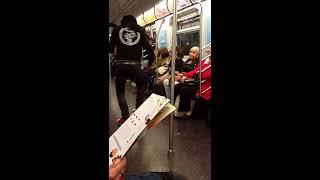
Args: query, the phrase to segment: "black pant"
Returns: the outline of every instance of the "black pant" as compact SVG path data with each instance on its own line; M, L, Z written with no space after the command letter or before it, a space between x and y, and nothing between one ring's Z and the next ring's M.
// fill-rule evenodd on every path
M133 79L136 84L137 89L136 108L138 108L144 101L144 95L147 79L144 73L141 68L140 64L135 65L123 64L117 64L116 67L116 81L115 79L116 85L116 92L118 100L119 105L121 110L122 117L125 121L129 116L129 112L127 102L125 96L125 88L126 80L130 78L131 79Z
M153 93L160 95L165 97L166 95L164 87L162 83L162 81L159 85L157 84L154 85L153 89Z
M177 93L175 93L175 99L180 93L180 98L178 110L179 111L185 112L190 111L191 105L191 101L192 99L195 95L197 88L193 86L181 84L178 85L180 86L176 86Z

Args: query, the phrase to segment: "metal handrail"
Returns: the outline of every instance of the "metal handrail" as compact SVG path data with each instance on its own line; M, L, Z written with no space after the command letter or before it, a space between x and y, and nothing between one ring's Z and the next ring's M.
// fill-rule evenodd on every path
M211 43L207 44L206 46L202 47L201 51L210 46L211 46Z
M200 93L203 93L212 88L211 87L210 85L206 90L205 90Z
M201 97L201 96L205 91L202 92L202 88L201 84L202 84L201 78L201 74L203 71L209 68L210 67L212 66L210 65L203 70L201 70L202 68L202 61L203 61L212 55L211 54L211 53L205 57L201 59L199 67L199 71L197 72L202 72L198 74L200 75L199 76L200 81L199 84L199 89L200 95L199 93L200 97ZM205 46L201 48L200 54L202 57L203 50L211 46L211 43L210 43Z
M205 60L212 55L211 54L211 53L205 57L201 60L201 62Z
M202 70L200 71L203 72L212 66L210 65L208 66ZM200 70L199 70L195 73L199 73ZM202 82L202 81L201 80L201 82Z

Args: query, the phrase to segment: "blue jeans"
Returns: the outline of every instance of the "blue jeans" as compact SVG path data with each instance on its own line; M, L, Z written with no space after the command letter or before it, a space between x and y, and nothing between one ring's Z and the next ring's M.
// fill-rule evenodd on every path
M125 180L162 180L161 177L156 174L150 173L145 173L141 175L127 176L126 175Z

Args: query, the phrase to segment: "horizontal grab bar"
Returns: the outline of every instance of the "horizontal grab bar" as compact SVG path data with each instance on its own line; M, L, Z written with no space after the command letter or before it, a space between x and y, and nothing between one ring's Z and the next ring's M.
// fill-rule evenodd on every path
M211 53L205 57L201 60L201 62L205 60L206 59L211 56Z
M211 43L210 43L205 46L201 48L201 51L210 46L211 46Z
M201 94L205 93L207 90L211 89L211 86L209 87L205 90L201 92Z
M203 72L212 66L210 65L205 68L200 71ZM198 73L199 73L199 71L195 72Z

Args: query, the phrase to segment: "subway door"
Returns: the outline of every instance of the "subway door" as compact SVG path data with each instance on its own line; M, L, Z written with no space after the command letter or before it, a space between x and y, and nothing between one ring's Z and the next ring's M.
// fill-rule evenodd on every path
M212 42L211 37L211 2L210 0L206 0L206 1L201 2L202 10L202 36L203 34L202 41L202 47L203 47L208 44Z

